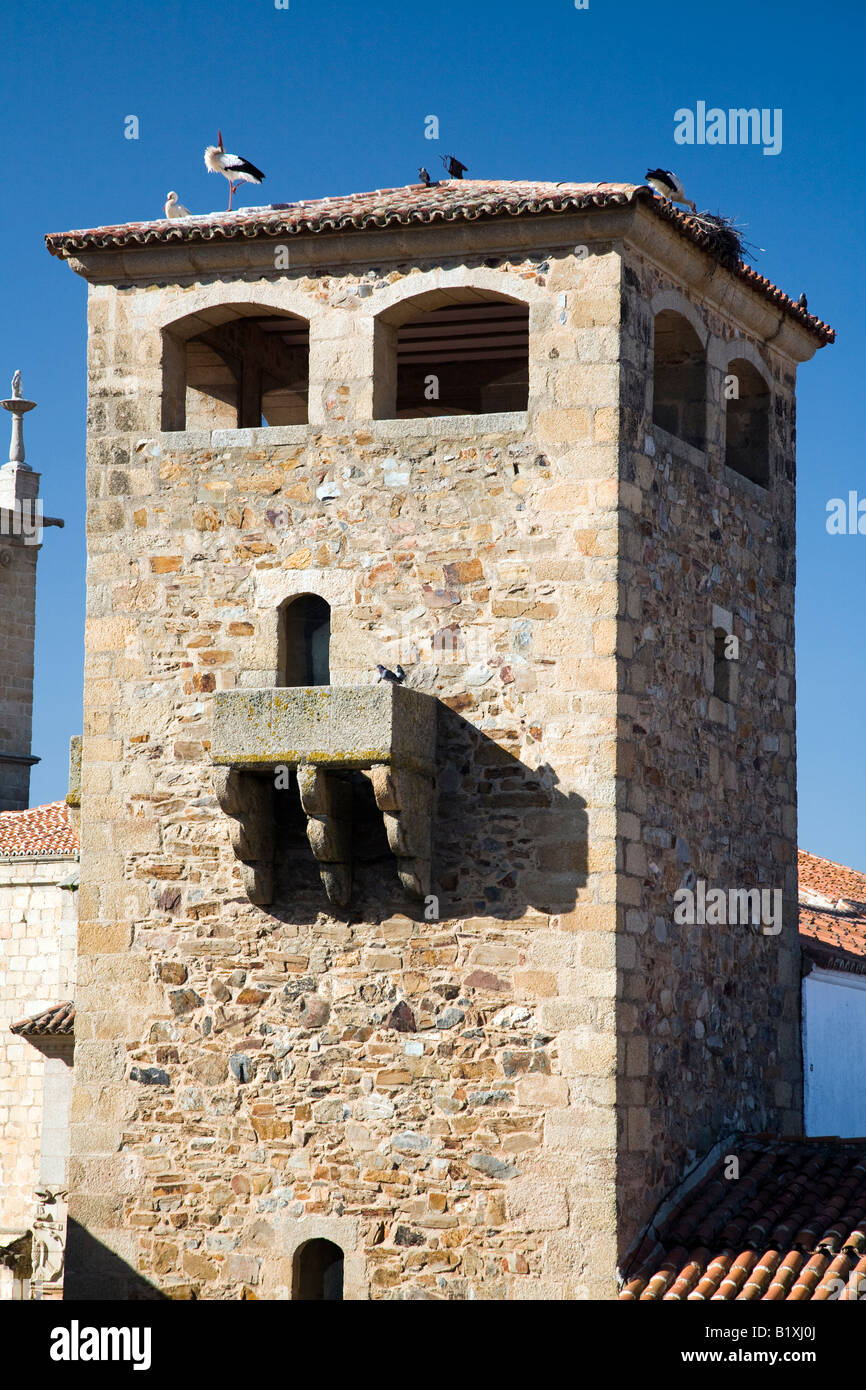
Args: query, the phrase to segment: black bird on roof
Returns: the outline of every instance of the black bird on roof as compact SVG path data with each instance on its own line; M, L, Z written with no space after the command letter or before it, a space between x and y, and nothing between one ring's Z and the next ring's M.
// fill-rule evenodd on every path
M429 187L431 183L431 177L426 168L422 166L418 169L419 178L422 184Z
M453 155L445 156L439 156L450 177L456 179L462 179L464 174L468 172L468 168L463 164Z
M394 672L380 663L377 663L377 670L379 673L379 681L401 684L405 679L405 673L401 665L397 665Z
M803 308L801 309L807 310L808 305L806 293L802 292L796 302L797 306Z

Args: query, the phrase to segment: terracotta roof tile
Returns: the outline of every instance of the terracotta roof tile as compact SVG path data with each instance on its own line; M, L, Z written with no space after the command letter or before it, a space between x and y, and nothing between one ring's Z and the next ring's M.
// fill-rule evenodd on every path
M29 856L63 856L77 854L79 847L78 834L70 822L68 809L65 802L57 801L23 811L0 813L0 857Z
M21 1036L52 1036L59 1035L70 1036L74 1035L75 1008L73 1002L67 1001L56 1005L11 1025L10 1031Z
M866 1290L866 1139L780 1139L753 1135L730 1146L740 1159L740 1178L724 1178L725 1157L695 1187L688 1189L637 1253L619 1296L625 1300L801 1301L851 1297Z
M866 974L866 875L801 850L799 854L799 929L801 944L808 957L817 964L826 968Z
M710 252L712 237L688 214L656 196L648 186L623 183L590 183L522 181L446 180L428 187L416 185L237 210L231 213L211 213L171 220L165 218L50 234L45 239L49 252L64 259L83 250L120 249L125 247L372 230L390 227L558 213L644 204L694 244ZM742 261L730 271L794 318L824 343L834 341L835 331Z

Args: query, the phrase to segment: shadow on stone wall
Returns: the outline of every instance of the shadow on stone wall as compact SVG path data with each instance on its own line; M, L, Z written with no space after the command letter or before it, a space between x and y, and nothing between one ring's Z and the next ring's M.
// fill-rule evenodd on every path
M586 884L588 825L585 799L558 791L556 772L547 762L534 770L448 707L440 704L438 728L437 794L433 828L433 868L431 892L439 898L438 919L485 916L508 921L522 917L529 907L550 914L572 910L578 890ZM423 922L424 905L408 898L401 887L369 781L360 772L353 775L353 894L345 916L349 920L376 922L398 911ZM330 909L306 835L306 822L294 777L289 788L275 793L275 898L269 910L278 921L303 924L315 919L318 913L342 916Z
M70 1217L67 1226L66 1252L63 1301L168 1301L168 1297L101 1242L84 1227Z

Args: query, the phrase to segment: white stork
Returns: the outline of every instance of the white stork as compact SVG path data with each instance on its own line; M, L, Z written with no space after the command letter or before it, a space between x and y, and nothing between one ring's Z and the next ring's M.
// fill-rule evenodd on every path
M164 214L167 219L173 219L187 217L191 215L188 209L178 201L178 195L176 191L169 191L166 200L164 207Z
M686 197L682 183L672 171L658 168L648 170L646 176L646 182L656 192L669 201L687 206L692 212L696 212L696 205Z
M230 189L228 210L232 210L232 200L236 185L241 182L260 183L264 180L265 176L257 167L236 154L227 153L224 149L221 131L218 131L218 145L207 147L204 154L204 161L208 171L222 174L229 182Z

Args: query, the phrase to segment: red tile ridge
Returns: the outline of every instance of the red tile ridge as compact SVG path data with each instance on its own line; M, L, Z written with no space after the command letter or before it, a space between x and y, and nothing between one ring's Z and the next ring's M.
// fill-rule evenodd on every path
M395 226L549 214L640 204L671 225L685 238L712 255L714 242L704 227L688 214L655 194L646 184L492 180L444 180L432 186L414 185L235 210L231 213L209 213L173 220L162 218L48 234L44 239L49 252L64 259L79 252L153 244L171 245L185 242L373 230ZM730 264L729 271L784 311L825 344L835 340L834 330L779 289L775 284L741 260Z

